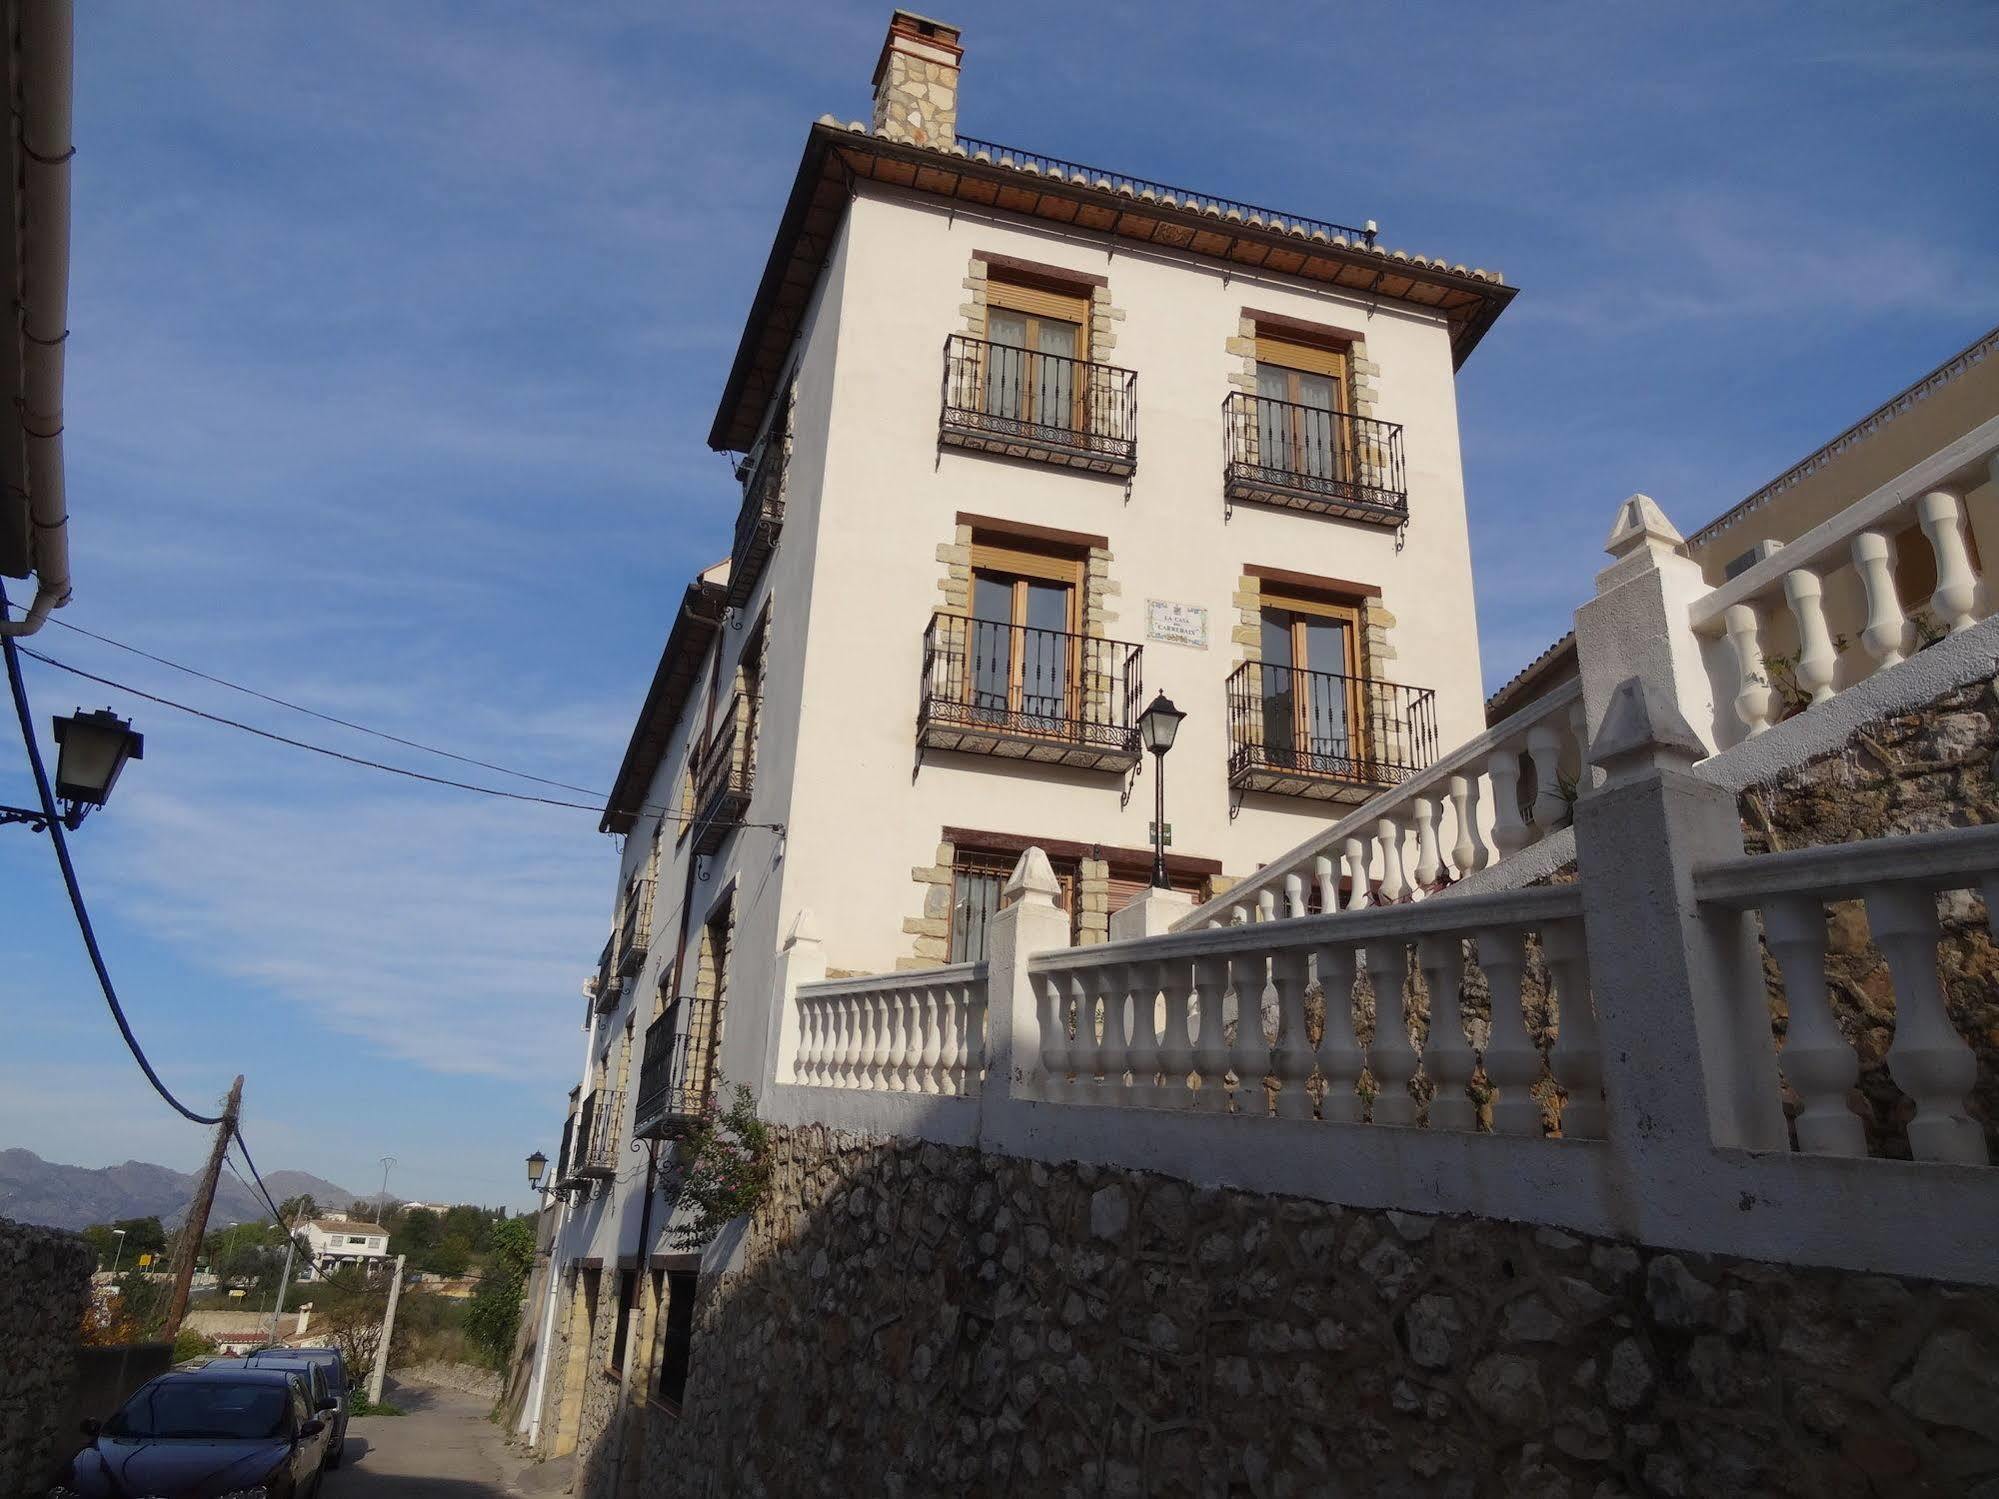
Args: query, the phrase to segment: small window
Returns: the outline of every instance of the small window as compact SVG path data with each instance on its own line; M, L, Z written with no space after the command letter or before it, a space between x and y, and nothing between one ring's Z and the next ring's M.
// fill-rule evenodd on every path
M637 1276L635 1271L623 1271L619 1275L616 1321L613 1331L613 1339L609 1356L608 1372L622 1375L630 1321L633 1313Z
M954 856L948 961L954 963L985 961L987 954L987 937L991 919L1000 909L1002 892L1020 856L1012 852L971 848L959 850ZM1074 860L1050 859L1059 885L1058 904L1071 915L1071 943L1078 939L1075 928L1078 906L1075 895L1080 866Z
M678 1410L684 1399L689 1370L697 1283L697 1275L691 1272L667 1272L666 1277L666 1318L661 1351L658 1393L661 1400Z

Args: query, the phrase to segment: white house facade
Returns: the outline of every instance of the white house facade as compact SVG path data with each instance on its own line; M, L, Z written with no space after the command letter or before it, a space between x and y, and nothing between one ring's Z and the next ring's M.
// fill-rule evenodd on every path
M307 1244L309 1273L300 1278L313 1278L350 1265L365 1265L385 1259L388 1253L388 1233L379 1225L343 1219L313 1219L306 1222L300 1231Z
M585 1059L552 1180L563 1194L524 1430L557 1455L588 1439L587 1365L631 1361L670 1398L670 1281L694 1265L660 1247L671 1209L671 1148L652 1167L641 1142L671 1142L724 1078L759 1089L772 1074L775 965L788 934L808 911L834 975L978 962L1006 874L1030 843L1050 853L1074 943L1105 941L1117 912L1152 883L1156 761L1141 745L1140 716L1162 693L1186 715L1164 764L1169 903L1189 910L1483 727L1482 695L1454 374L1514 293L1498 274L1384 248L1372 223L1348 228L1007 149L958 135L956 29L897 11L876 72L875 124L814 124L709 440L740 458L744 491L731 555L689 583L603 820L625 842L612 931L588 990Z

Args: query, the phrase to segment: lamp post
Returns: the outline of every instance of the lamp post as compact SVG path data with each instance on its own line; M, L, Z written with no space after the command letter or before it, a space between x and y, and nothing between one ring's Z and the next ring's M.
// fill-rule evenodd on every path
M105 804L127 760L143 758L143 736L132 731L130 723L108 709L87 713L79 708L73 716L53 719L53 729L59 752L54 794L64 803L59 819L66 830L75 831L90 811ZM0 806L0 825L22 822L38 833L47 829L50 820L45 810Z
M114 1259L111 1267L110 1274L115 1277L122 1253L123 1241L127 1234L125 1230L114 1229L110 1231L117 1242L114 1247Z
M1173 746L1179 726L1185 716L1161 691L1145 710L1139 721L1141 743L1155 758L1155 819L1153 831L1154 853L1152 888L1170 889L1165 860L1166 825L1164 814L1163 764L1165 755Z
M545 1172L548 1162L547 1157L539 1149L527 1158L526 1167L530 1189L539 1193L541 1180Z

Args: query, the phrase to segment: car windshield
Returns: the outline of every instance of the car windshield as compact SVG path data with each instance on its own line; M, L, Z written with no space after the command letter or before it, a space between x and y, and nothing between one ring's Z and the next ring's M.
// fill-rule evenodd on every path
M274 1383L240 1383L210 1378L161 1381L141 1390L105 1424L106 1435L120 1438L208 1440L255 1440L287 1436L290 1408L287 1388Z

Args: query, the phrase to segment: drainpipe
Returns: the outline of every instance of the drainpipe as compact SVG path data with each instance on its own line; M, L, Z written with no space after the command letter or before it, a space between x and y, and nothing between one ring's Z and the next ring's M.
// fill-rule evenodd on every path
M35 634L52 609L67 603L71 594L62 434L69 261L73 37L71 0L36 0L19 8L22 117L16 144L26 205L22 232L21 301L22 380L17 418L23 431L37 591L22 620L0 622L0 637Z
M530 1416L526 1440L531 1448L538 1444L550 1342L555 1311L563 1237L569 1221L570 1201L565 1195L559 1210L557 1227L550 1241L546 1304L543 1317L543 1332L537 1342L536 1361L528 1405ZM592 995L581 1082L581 1096L587 1099L593 1064L598 1021L596 998Z

